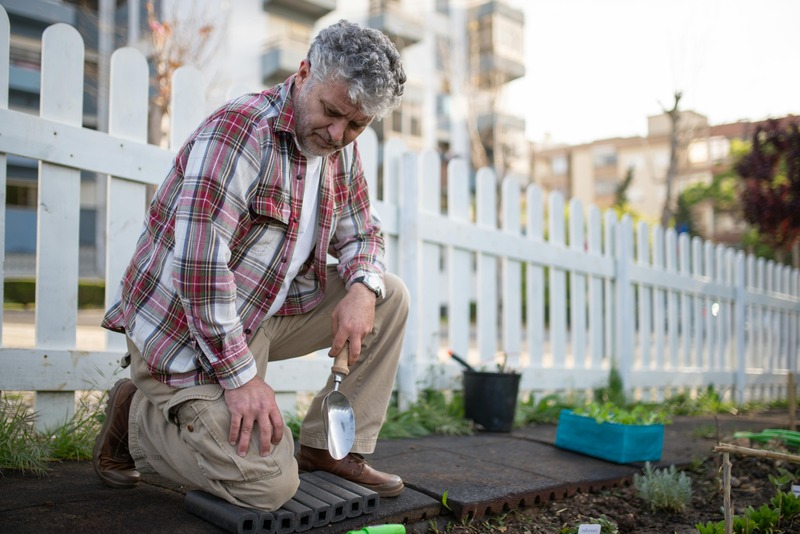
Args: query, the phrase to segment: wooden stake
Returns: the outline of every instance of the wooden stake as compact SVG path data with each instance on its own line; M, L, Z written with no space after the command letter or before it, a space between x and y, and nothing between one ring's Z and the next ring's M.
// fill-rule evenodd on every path
M789 371L788 376L788 395L789 417L789 429L793 431L796 429L795 418L795 412L796 408L795 403L795 386L794 382L793 373Z
M725 524L725 534L733 534L732 508L731 497L731 469L730 454L727 452L723 452L723 480L724 498L723 509Z
M754 449L740 446L722 443L719 443L714 449L715 452L732 453L762 458L766 458L778 460L783 460L794 463L800 463L800 456L796 455L776 452L765 450Z

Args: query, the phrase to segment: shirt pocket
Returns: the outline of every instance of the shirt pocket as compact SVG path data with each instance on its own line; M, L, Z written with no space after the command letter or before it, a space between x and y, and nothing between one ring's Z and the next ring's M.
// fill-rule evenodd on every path
M285 235L291 215L291 206L287 200L268 197L259 197L251 202L251 212L253 219L248 232L248 236L241 244L247 247L247 256L266 261L275 253Z
M269 224L271 220L277 221L284 225L288 225L291 215L291 207L287 199L282 197L278 198L270 196L261 196L256 198L251 202L250 206L255 224Z

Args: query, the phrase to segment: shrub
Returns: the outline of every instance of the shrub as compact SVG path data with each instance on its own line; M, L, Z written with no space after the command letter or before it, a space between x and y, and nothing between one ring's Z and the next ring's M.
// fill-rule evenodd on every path
M7 303L22 305L26 309L35 304L36 282L32 279L6 279L4 282L4 301ZM82 309L89 308L102 308L104 305L105 293L105 284L101 281L94 281L80 280L78 288L78 307Z
M673 512L681 512L690 501L692 496L692 481L685 473L677 471L674 465L666 469L655 470L647 461L643 475L634 475L634 486L640 498L648 503L652 511L663 510Z

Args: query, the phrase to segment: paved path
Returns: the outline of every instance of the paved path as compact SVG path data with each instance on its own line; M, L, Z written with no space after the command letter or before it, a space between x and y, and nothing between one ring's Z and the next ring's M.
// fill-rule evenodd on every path
M484 433L466 437L435 436L417 439L382 441L370 460L377 468L400 474L408 486L399 498L382 500L378 509L373 513L307 531L313 534L344 532L368 525L405 522L408 532L427 532L430 520L440 522L440 531L446 521L489 514L571 496L577 491L596 491L628 483L641 466L613 464L559 449L553 446L556 429L555 425L534 425L506 434ZM183 499L187 489L158 477L148 477L134 490L115 490L104 487L96 480L90 462L64 462L53 465L51 476L41 479L16 472L4 472L0 482L0 530L11 533L46 532L107 532L140 534L145 532L208 533L223 531L184 510ZM680 418L666 427L664 449L661 465L688 465L692 460L709 456L718 438L727 439L734 431L786 427L786 413L772 412L757 416ZM449 510L442 506L442 498L446 490Z

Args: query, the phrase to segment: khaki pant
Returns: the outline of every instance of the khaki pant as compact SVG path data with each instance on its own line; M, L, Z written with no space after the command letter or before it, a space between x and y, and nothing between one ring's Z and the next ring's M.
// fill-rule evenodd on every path
M291 432L286 427L281 443L272 446L267 457L260 456L258 431L253 432L248 454L242 459L228 442L230 416L221 386L211 385L174 389L152 378L138 349L128 339L128 347L131 353L131 376L138 389L131 406L129 425L130 451L141 473L157 473L178 483L202 489L235 504L266 510L274 510L293 497L300 483ZM353 405L356 424L353 452L368 454L374 451L378 434L384 420L398 364L409 303L409 293L400 279L386 273L386 296L377 303L373 331L365 338L359 360L339 387ZM331 267L325 299L319 306L307 314L266 319L250 341L250 348L256 360L259 374L270 384L267 363L300 356L331 346L332 338L330 317L334 308L346 293L343 282ZM327 448L321 410L322 398L333 388L330 377L325 387L313 400L301 427L300 444L316 448Z

